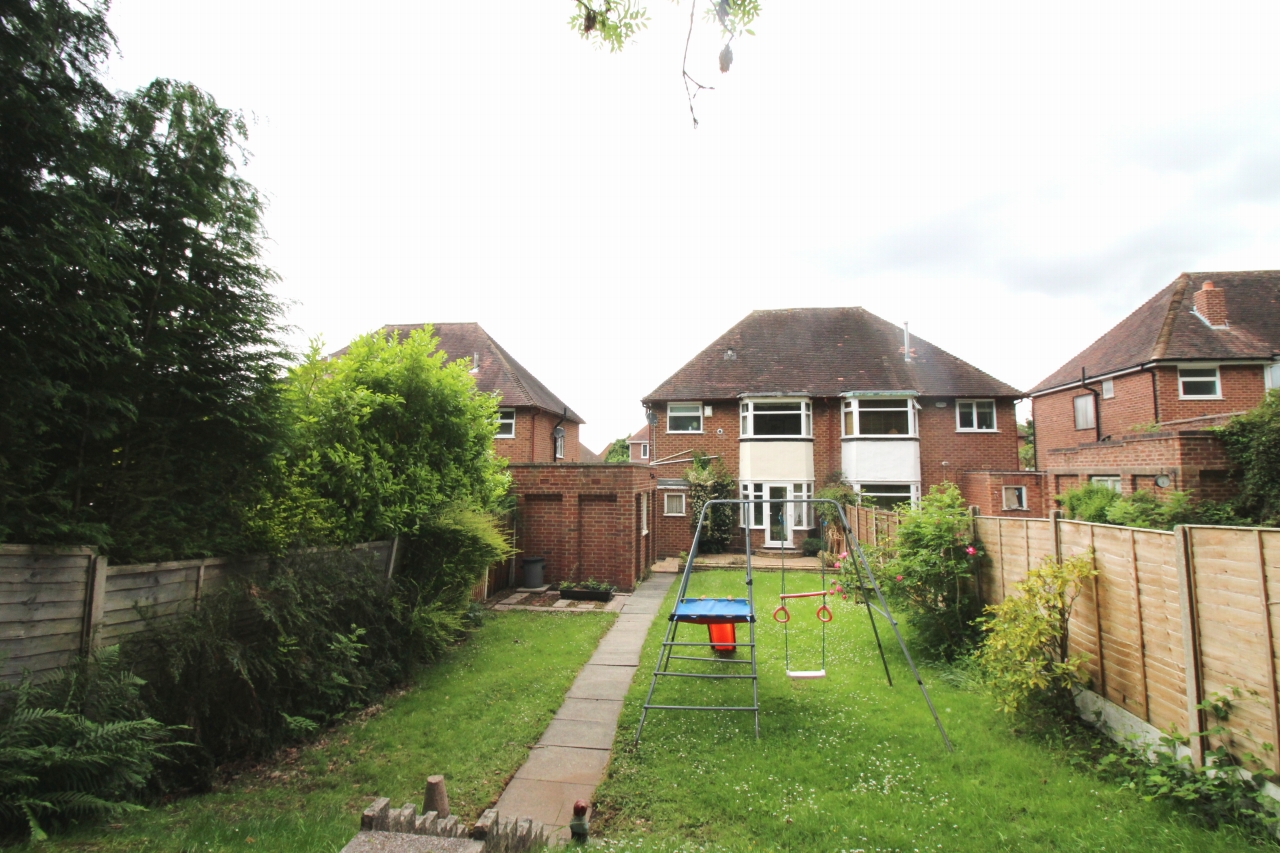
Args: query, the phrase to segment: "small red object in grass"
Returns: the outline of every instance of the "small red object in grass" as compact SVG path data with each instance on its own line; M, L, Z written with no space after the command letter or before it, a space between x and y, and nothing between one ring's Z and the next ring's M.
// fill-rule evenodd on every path
M574 815L580 817L586 814L588 807L588 803L581 799L579 799L574 802L573 811Z

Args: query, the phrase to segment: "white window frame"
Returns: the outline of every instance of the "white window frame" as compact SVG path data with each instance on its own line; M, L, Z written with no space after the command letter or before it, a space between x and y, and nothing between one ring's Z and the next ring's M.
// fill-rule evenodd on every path
M920 483L880 482L852 483L852 487L857 494L860 502L864 494L869 497L878 497L901 498L898 503L910 502L914 505L918 502L920 494ZM896 488L908 487L909 492L905 494L897 492L890 493L873 491L878 486L892 486Z
M740 402L740 437L747 438L757 437L754 432L755 406L759 404L795 404L801 419L801 433L793 435L767 435L762 438L781 440L812 438L812 402L805 398L766 398L764 399L747 399Z
M1101 395L1102 399L1110 399L1114 398L1114 384L1112 379L1106 379L1101 381Z
M739 521L739 527L754 529L765 529L767 525L764 507L770 501L768 497L768 486L786 486L788 490L788 500L813 499L815 485L812 481L786 482L771 480L758 481L740 482L739 487L740 499L753 502L743 505ZM813 529L816 525L812 504L791 504L789 508L791 512L788 525L789 531ZM751 524L745 524L749 517Z
M647 442L643 442L640 446L640 458L645 459L649 458L649 446Z
M499 408L498 413L498 431L495 435L495 439L515 439L516 413L514 408ZM510 424L510 433L505 433L501 432L505 424ZM507 416L509 412L510 417Z
M1026 486L1020 485L1006 485L1002 487L1002 510L1027 510L1026 491ZM1015 496L1012 504L1010 498L1011 494Z
M1096 429L1096 412L1095 399L1092 393L1077 395L1072 398L1074 428L1078 430ZM1078 401L1085 398L1089 401L1086 422L1085 424L1081 425L1081 412Z
M1122 493L1122 479L1120 475L1090 475L1089 480L1090 484L1095 485L1104 486L1113 490L1118 494Z
M1264 366L1264 387L1269 390L1280 388L1280 362L1275 362Z
M918 420L917 413L918 405L913 397L883 397L877 396L862 398L855 397L846 399L842 402L840 422L842 438L866 437L880 439L909 439L918 437ZM908 417L908 432L896 435L881 433L861 433L860 400L903 400ZM846 429L848 420L852 420L854 432L850 433ZM871 409L867 411L900 411L903 409Z
M669 491L664 494L664 516L685 516L687 503L685 493L678 491ZM679 507L678 511L671 511L671 503L673 498L678 499L679 503Z
M559 436L554 436L553 438L555 457L556 459L564 458L565 454L565 438L564 434Z
M667 419L666 432L674 434L702 434L704 425L704 410L701 402L673 402L667 404ZM695 430L672 430L670 421L673 416L673 408L684 407L687 411L674 412L676 417L697 417L699 427Z
M975 432L985 433L998 432L997 406L994 398L973 398L969 399L956 399L956 431L968 433ZM987 428L978 426L978 410L976 405L980 403L989 403L991 407L991 427ZM961 416L967 406L974 426L970 427L962 427L961 422Z
M1220 369L1218 365L1179 365L1177 369L1178 373L1178 384L1179 400L1223 400ZM1184 392L1184 382L1188 381L1195 382L1201 382L1208 381L1208 377L1201 377L1189 376L1184 379L1183 373L1190 370L1207 371L1212 369L1215 388L1215 393L1211 395L1199 394L1188 394Z
M641 536L648 535L649 531L648 516L648 505L649 492L641 492L641 527L642 525Z

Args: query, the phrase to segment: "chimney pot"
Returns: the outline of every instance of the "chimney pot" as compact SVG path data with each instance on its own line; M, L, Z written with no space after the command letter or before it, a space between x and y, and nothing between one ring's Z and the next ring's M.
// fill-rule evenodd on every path
M1193 297L1195 312L1210 328L1221 329L1228 327L1228 316L1225 292L1217 288L1212 281L1205 281L1200 290L1194 293Z

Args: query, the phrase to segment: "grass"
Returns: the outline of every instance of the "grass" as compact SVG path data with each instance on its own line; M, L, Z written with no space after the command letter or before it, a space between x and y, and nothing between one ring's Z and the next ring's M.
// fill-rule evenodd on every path
M778 603L779 575L757 573L755 583L759 646L760 740L755 739L749 713L655 711L650 714L639 747L630 746L666 620L658 618L650 631L640 670L625 704L607 780L597 789L593 833L603 833L605 848L618 850L941 851L1225 851L1251 849L1253 843L1231 828L1210 832L1167 807L1110 786L1040 740L1015 734L1009 721L981 694L953 687L923 671L929 691L956 749L948 755L891 634L881 626L895 686L888 688L864 610L847 601L834 605L835 619L827 628L826 680L790 681L784 675L783 628L767 616ZM654 699L665 704L750 704L750 682L665 679ZM790 640L792 669L819 668L819 627L812 598L791 606ZM694 575L690 594L742 595L741 572L709 572ZM790 574L788 591L818 588L817 577ZM691 628L682 638L706 637L704 629ZM661 612L669 612L674 588Z
M616 616L612 614L549 614L512 611L493 615L463 643L421 674L407 689L386 699L379 711L332 730L312 746L287 751L277 763L246 774L219 791L182 800L125 818L120 824L73 831L31 848L46 851L127 851L139 853L267 850L285 853L317 853L340 850L358 829L360 813L376 795L390 797L394 807L411 800L420 803L428 774L445 774L452 812L472 820L496 799L509 777L517 770L561 703L570 684Z

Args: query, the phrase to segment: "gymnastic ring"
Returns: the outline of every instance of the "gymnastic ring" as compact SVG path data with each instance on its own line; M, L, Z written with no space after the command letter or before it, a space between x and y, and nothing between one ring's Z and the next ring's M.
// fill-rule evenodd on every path
M784 604L780 604L773 612L773 618L778 622L782 624L789 622L789 613ZM778 616L781 612L782 617Z
M826 623L830 622L833 618L833 614L827 605L824 603L819 606L816 612L817 617L821 622ZM824 619L824 611L826 615Z

